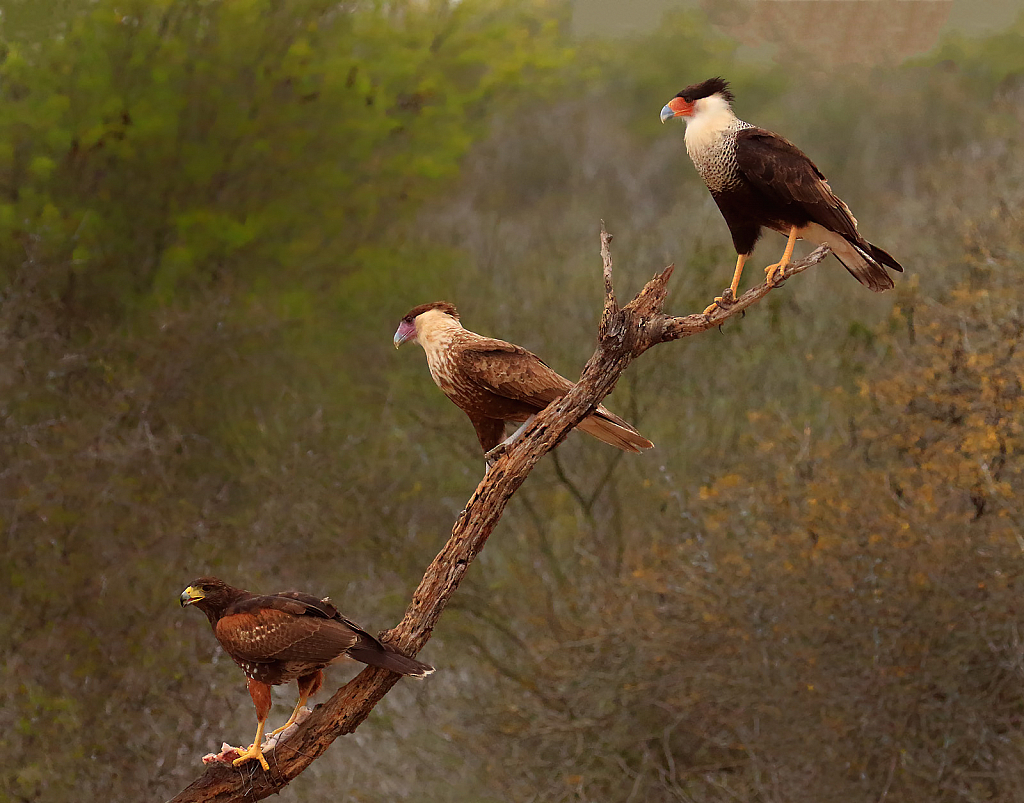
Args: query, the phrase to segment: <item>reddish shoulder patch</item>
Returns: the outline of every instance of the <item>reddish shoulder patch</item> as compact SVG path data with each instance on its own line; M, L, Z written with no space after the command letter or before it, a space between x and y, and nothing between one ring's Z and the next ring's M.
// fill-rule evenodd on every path
M219 638L222 634L227 635L236 636L241 633L257 629L262 623L262 619L261 612L245 612L227 615L218 620L216 627L216 633Z

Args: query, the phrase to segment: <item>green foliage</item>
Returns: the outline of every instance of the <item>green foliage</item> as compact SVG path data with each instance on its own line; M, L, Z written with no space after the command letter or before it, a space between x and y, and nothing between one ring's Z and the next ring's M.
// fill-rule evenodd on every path
M970 80L976 92L991 93L1002 83L1015 78L1018 83L1024 72L1024 12L1011 27L997 34L981 38L972 38L959 34L951 34L924 60L931 64L947 65L951 68L963 72Z
M100 2L69 19L64 37L10 44L0 71L0 377L3 413L0 512L7 544L1 575L8 592L0 632L15 657L0 678L6 760L0 779L0 798L133 797L183 784L206 746L198 722L213 721L227 733L229 710L247 730L252 716L227 692L210 707L191 692L214 647L198 621L185 624L173 604L179 585L199 573L216 571L257 588L270 583L353 593L364 600L350 612L368 624L394 617L423 559L404 514L417 506L409 495L392 511L380 506L381 488L404 485L387 463L393 441L370 438L388 398L380 357L394 351L381 327L381 298L395 290L420 296L461 263L449 250L395 240L417 208L456 177L460 160L497 110L542 94L569 52L560 39L556 8L517 0L452 3L281 4L232 2ZM225 693L237 680L223 663L201 683ZM449 515L430 511L422 528L439 532ZM190 743L188 761L178 763L173 743ZM76 700L72 721L56 706ZM124 713L126 700L152 724ZM405 309L384 309L387 325Z
M650 34L620 42L612 41L604 43L600 86L617 112L627 112L626 117L639 134L646 130L646 137L664 136L664 129L651 125L643 125L657 120L662 105L686 86L713 76L722 75L728 79L734 92L743 99L744 113L753 118L764 108L775 102L791 81L779 68L763 64L745 64L737 58L738 44L710 25L704 12L669 12Z
M0 260L6 281L19 281L26 272L18 255L28 251L47 294L77 316L114 315L171 301L228 278L241 285L275 287L302 284L313 274L348 272L337 255L371 242L457 172L457 164L495 106L510 103L519 89L539 90L566 54L554 44L558 22L540 6L514 2L439 4L365 4L341 14L334 4L307 0L285 6L264 2L102 4L73 23L68 36L36 51L12 48L2 68L0 175L7 188L0 239L6 246Z

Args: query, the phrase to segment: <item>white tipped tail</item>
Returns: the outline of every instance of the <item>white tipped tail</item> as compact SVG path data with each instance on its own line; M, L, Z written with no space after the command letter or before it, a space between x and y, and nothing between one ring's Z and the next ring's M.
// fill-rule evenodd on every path
M387 669L401 675L421 679L435 671L433 667L429 665L403 655L392 648L379 644L369 647L352 647L347 652L349 657L369 665Z
M902 273L903 267L885 251L861 239L862 245L852 242L842 235L824 228L818 224L812 223L799 231L798 235L806 241L827 244L840 262L859 282L875 292L881 292L894 288L895 284L886 269L885 265Z
M843 265L859 282L875 292L882 292L894 288L895 284L883 266L858 245L844 241L848 247L838 252L833 246L833 252L837 258Z

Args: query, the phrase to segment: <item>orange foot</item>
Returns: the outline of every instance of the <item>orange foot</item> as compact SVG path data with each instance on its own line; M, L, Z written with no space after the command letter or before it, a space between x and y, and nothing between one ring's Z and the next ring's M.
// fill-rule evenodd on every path
M777 282L785 278L782 274L789 263L789 260L785 260L765 267L766 279L767 284L772 287L776 286Z
M723 293L723 295L714 299L714 302L705 309L702 314L708 316L714 312L717 308L726 309L735 303L735 297L731 288L727 288Z
M263 755L261 747L258 743L255 743L239 755L240 756L232 761L232 766L237 766L245 762L254 758L258 759L264 770L269 772L269 764Z

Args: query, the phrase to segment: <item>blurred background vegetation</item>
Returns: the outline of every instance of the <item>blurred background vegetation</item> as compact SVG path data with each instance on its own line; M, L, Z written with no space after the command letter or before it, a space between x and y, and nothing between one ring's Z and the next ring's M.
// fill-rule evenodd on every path
M646 456L628 456L572 436L526 482L423 655L441 670L425 684L401 684L357 734L341 741L283 794L283 799L474 801L1017 801L1024 786L1024 643L1018 614L1024 553L1024 19L1003 2L987 17L967 2L649 3L626 15L605 3L493 0L334 3L318 0L69 0L4 3L0 20L0 519L4 536L0 622L0 801L158 800L199 774L201 754L250 735L253 712L239 671L219 651L205 621L176 605L181 588L204 572L259 591L296 587L328 595L371 630L392 625L482 473L472 427L432 384L419 352L394 354L390 335L408 307L442 297L458 303L467 327L523 344L572 377L592 351L600 308L599 219L614 233L620 295L675 261L670 310L696 312L727 284L734 258L726 227L684 154L681 127L658 125L659 108L683 86L717 73L733 80L740 116L785 134L811 154L858 216L863 231L908 267L892 294L870 295L832 260L795 280L723 331L655 350L633 366L608 404L658 443ZM783 241L769 235L755 261L774 262ZM295 689L285 690L275 711L284 718Z

